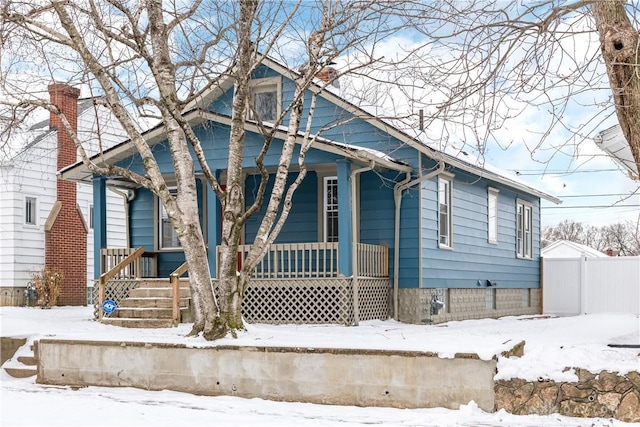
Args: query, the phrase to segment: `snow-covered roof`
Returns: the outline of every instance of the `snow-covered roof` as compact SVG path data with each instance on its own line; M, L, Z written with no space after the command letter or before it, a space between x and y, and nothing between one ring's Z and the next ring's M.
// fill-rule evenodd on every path
M541 250L541 256L547 258L572 258L584 256L591 257L607 257L607 255L589 246L566 240L557 240L552 243Z
M640 180L639 172L631 151L629 144L623 134L619 124L599 132L595 139L596 144L612 158L617 163L624 169L627 171L632 179Z

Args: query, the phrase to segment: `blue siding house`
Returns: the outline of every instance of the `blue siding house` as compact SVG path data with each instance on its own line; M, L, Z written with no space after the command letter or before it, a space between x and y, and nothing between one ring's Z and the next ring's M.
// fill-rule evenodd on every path
M291 213L279 236L255 272L245 296L243 311L248 322L338 322L353 324L367 319L392 317L403 322L418 323L539 313L541 272L540 255L540 198L559 203L557 199L511 178L499 170L480 165L464 154L454 155L434 149L420 139L420 132L407 132L343 99L339 90L318 84L309 89L317 94L316 109L310 131L320 135L305 157L309 173L294 195ZM183 253L154 194L119 177L92 176L81 162L61 171L62 179L93 182L96 236L94 254L101 261L103 273L113 264L106 246L106 228L103 195L107 185L129 190L128 224L130 249L143 248L149 265L139 275L166 278L185 261ZM233 83L227 80L184 112L203 143L210 167L224 182L233 94ZM199 186L201 219L209 249L209 263L215 284L217 257L215 248L220 242L220 205L215 195L202 178ZM262 91L273 91L278 102L287 105L294 91L293 71L268 58L255 72L255 87ZM253 160L264 142L254 121L246 120L245 169L245 193L247 206L253 201L260 179ZM169 182L174 171L161 125L145 133ZM102 160L142 172L142 163L127 141L105 152ZM257 214L245 226L241 250L245 254L254 239L262 212ZM267 167L276 168L284 132L277 135L265 160ZM290 179L294 179L298 171L292 168Z

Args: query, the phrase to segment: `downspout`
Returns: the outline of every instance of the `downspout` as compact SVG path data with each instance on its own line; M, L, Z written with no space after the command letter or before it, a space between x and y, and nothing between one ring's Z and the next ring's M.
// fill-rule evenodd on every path
M394 186L395 217L394 234L394 257L393 268L394 266L393 304L394 320L398 321L398 310L399 300L398 296L399 286L399 249L400 239L399 232L400 227L401 195L404 190L433 177L444 171L445 165L444 161L440 160L437 169L425 175L419 177L410 182L411 173L407 171L407 175L405 179Z
M357 209L355 209L356 197L356 176L361 173L372 170L375 166L375 162L371 161L370 165L352 171L350 175L351 185L351 199L352 207L351 211L352 253L352 279L353 293L354 315L354 326L358 326L359 322L359 314L358 275L359 273L358 268L357 233Z

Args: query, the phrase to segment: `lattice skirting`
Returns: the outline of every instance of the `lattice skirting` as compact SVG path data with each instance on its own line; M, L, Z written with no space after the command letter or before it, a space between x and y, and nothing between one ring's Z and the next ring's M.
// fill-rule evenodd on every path
M139 280L130 280L124 279L120 280L112 279L105 284L105 300L109 299L115 302L118 307L120 302L120 301L128 297L131 290L139 286ZM98 310L99 287L97 283L94 286L93 298L94 312L94 319L98 318ZM104 316L106 317L110 316L105 313Z
M242 308L242 315L248 323L291 324L338 324L351 325L355 324L353 285L351 278L329 278L325 279L252 279L245 293ZM360 278L358 284L359 320L384 319L389 318L389 296L390 288L388 279L370 278ZM217 289L217 281L213 279L214 289Z

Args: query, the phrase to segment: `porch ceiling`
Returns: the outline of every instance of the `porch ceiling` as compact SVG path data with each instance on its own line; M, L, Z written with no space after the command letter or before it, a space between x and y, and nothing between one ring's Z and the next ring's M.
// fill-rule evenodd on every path
M402 162L394 159L382 152L375 150L329 140L317 136L312 144L312 148L342 156L347 159L365 165L374 165L375 167L403 172L411 172L413 168ZM131 140L127 140L91 158L97 165L108 164L113 164L137 153ZM57 172L61 179L72 181L90 183L93 174L83 162L78 162ZM185 118L192 126L211 121L226 125L231 125L231 117L197 109L185 114ZM165 140L163 127L161 123L143 134L148 143L152 146ZM248 120L245 123L245 130L255 133L260 133L256 122ZM287 128L281 125L275 132L275 138L283 139L287 137ZM126 187L126 181L118 177L111 177L109 181L114 185ZM304 132L299 132L296 136L296 143L302 144L304 137ZM272 124L264 123L265 127L273 129Z

